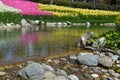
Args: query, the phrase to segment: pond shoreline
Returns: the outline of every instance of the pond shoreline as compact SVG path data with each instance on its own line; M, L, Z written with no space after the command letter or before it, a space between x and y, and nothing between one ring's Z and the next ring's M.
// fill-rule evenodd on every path
M76 56L80 53L83 53L80 51L76 51L78 52L71 52L67 54L62 54L58 56L54 55L56 56L49 56L43 59L28 60L30 61L34 61L40 64L45 64L50 65L54 70L55 68L55 71L59 69L62 70L64 70L67 74L68 75L74 75L79 78L77 79L80 80L97 80L113 78L113 80L119 80L120 76L118 76L119 74L114 72L114 74L111 74L115 76L110 76L110 75L112 72L109 73L109 71L112 71L112 68L106 68L99 65L100 66L90 66L79 64L74 63L74 61L69 59L71 55L72 56ZM26 63L27 61L24 62L16 64L8 65L7 65L3 67L2 65L0 68L0 79L3 80L27 80L17 75L19 70L20 70L26 66ZM88 52L90 51L85 51ZM32 80L34 80L33 78ZM65 80L67 80L66 78ZM72 80L71 78L70 80ZM75 80L77 80L76 78ZM94 76L95 75L97 76Z

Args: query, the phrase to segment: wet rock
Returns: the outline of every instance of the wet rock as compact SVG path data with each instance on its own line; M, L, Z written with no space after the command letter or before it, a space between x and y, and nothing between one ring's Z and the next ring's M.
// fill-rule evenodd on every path
M64 58L60 58L61 60L66 61L68 59Z
M0 76L6 75L6 72L0 71Z
M93 46L95 50L101 51L104 47L106 45L107 41L105 38L106 37L102 37L100 38L93 43L92 46Z
M59 64L60 62L60 60L53 60L53 61L55 64Z
M114 74L114 70L110 69L112 70L108 70L108 73L113 74Z
M45 62L48 63L52 63L52 61L53 60L49 59Z
M87 46L89 46L90 42L89 41L91 37L94 33L93 32L89 32L81 36L78 40L76 44L76 47L80 47L85 48Z
M44 74L44 79L52 80L56 77L55 74L51 73L53 72L46 71Z
M120 68L120 64L116 64L116 67Z
M116 63L119 64L120 64L120 60L117 60Z
M103 69L101 69L101 72L105 73L109 72L107 70Z
M118 55L114 55L111 57L113 61L117 61L119 57Z
M77 56L73 55L70 55L69 58L71 63L76 64L77 62Z
M94 78L98 78L100 76L97 74L92 74L90 75Z
M120 50L118 50L117 53L120 57Z
M63 76L67 77L67 73L63 70L58 69L56 72L57 75Z
M91 66L97 66L98 64L98 58L92 54L85 54L83 55L79 54L78 57L78 62L81 64Z
M34 75L30 77L30 80L44 80L44 79L43 75Z
M116 80L120 80L118 78L114 77L113 79Z
M41 63L42 68L47 71L54 72L55 70L49 65L47 65L43 63L42 65Z
M89 79L92 77L87 73L85 73L83 74L84 78Z
M108 77L108 80L115 80L111 77Z
M27 26L28 22L24 19L21 19L21 26L25 26L23 27Z
M90 68L96 73L97 73L101 70L95 67Z
M37 75L41 76L42 75L43 76L44 75L44 71L42 67L39 63L35 62L34 62L30 64L23 68L24 69L19 70L17 74L20 76L21 76L26 79L27 79L35 75Z
M100 55L98 56L99 64L100 64L105 67L112 67L113 63L113 62L111 58L107 57L104 55Z
M79 80L79 78L75 75L69 75L68 78L70 80Z
M41 22L39 20L35 20L34 22L35 24L39 24Z
M55 77L55 79L53 80L69 80L64 76L59 76Z
M119 78L120 76L120 74L118 73L112 73L114 74L110 74L117 78Z
M106 52L105 55L109 57L112 57L114 55L112 53L108 52Z
M27 61L26 64L26 66L36 62L32 61Z

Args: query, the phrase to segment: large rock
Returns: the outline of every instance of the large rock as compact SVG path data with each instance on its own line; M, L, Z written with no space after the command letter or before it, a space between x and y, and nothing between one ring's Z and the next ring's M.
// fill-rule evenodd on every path
M31 63L27 64L27 66L22 69L18 71L18 75L24 77L22 78L29 79L31 77L36 75L41 76L41 80L42 79L44 74L44 70L40 64L36 62L29 62Z
M120 57L120 50L118 50L117 53Z
M93 43L92 46L93 46L95 50L100 50L104 48L107 42L106 38L104 37L102 37L100 38Z
M91 54L84 53L86 54L83 55L79 54L78 57L78 61L81 65L82 64L90 66L97 66L98 64L98 59L95 55Z
M53 80L56 76L56 75L49 71L47 71L43 74L45 74L44 77L44 79Z
M110 58L102 54L101 53L98 57L99 63L100 64L105 67L112 67L113 62L112 59L113 58Z
M42 65L41 63L42 68L46 71L54 72L55 71L54 68L53 68L49 65L47 65L43 63Z
M89 42L91 41L89 41L91 37L94 33L93 32L89 32L81 36L78 40L76 44L76 47L80 47L85 48L87 45L88 47L90 43Z

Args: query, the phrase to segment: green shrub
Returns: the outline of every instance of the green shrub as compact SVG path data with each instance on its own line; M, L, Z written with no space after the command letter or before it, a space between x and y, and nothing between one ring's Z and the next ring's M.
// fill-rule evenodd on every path
M116 25L116 31L118 31L119 33L120 29L120 14L116 19L115 21Z

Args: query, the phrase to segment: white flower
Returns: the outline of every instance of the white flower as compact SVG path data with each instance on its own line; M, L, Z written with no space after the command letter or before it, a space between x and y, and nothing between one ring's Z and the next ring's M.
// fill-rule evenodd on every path
M13 8L14 7L10 7L4 4L0 1L0 12L13 12L20 13L21 11L21 10Z

